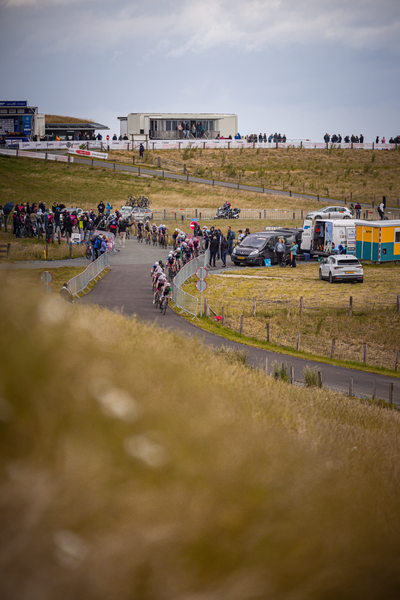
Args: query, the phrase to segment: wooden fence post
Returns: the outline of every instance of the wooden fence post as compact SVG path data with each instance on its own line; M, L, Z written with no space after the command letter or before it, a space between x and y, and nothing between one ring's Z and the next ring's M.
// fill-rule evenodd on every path
M243 327L244 317L242 313L241 317L240 328L240 334L243 335Z
M303 297L300 297L300 316L302 316L303 312Z
M400 295L397 295L397 312L399 312L400 314Z
M376 395L376 380L373 380L373 388L372 399L375 399Z
M297 351L301 350L300 349L300 332L298 332L297 341Z
M162 157L158 156L158 163L157 165L159 169L161 166L161 158Z
M400 351L398 350L397 350L395 362L395 370L396 372L398 368L399 358Z
M223 325L225 321L225 306L223 306L221 312L221 321Z
M353 397L354 395L354 382L353 378L350 378L349 385L349 396Z
M393 382L389 383L389 403L392 404L393 404Z
M268 357L266 357L265 362L265 373L268 374Z
M322 388L322 374L320 370L317 371L318 383L318 387L321 388Z
M353 309L353 298L354 297L350 296L349 301L349 317L352 317Z
M365 365L367 361L367 345L365 342L364 347L364 354L363 361Z
M335 338L333 338L332 341L331 349L330 358L332 359L333 357L335 345Z
M267 342L271 341L270 340L270 324L268 321L266 325L267 329Z
M206 317L208 317L210 316L210 312L208 298L205 298L204 301L204 313Z
M257 316L256 315L256 297L253 297L253 317Z
M294 367L292 366L290 366L290 382L293 386L294 382Z

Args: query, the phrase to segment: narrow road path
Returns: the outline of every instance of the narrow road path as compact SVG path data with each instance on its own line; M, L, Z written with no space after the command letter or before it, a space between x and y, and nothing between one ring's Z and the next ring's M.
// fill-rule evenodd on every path
M137 243L134 237L127 241L127 247L111 259L112 270L80 301L84 303L92 302L112 310L118 309L128 316L136 315L142 320L155 322L160 326L178 330L187 335L193 335L204 341L205 344L216 347L227 346L248 353L248 361L251 365L263 368L268 357L269 373L275 360L279 363L284 362L294 367L295 380L303 381L302 373L305 366L316 367L321 370L324 384L330 388L348 392L350 379L353 378L356 395L371 397L374 383L376 381L376 396L389 401L389 384L394 383L393 400L400 405L400 383L399 379L302 359L288 356L232 342L203 330L196 326L195 322L188 322L171 310L167 310L166 315L161 315L152 303L152 292L150 270L156 260L165 259L165 251Z

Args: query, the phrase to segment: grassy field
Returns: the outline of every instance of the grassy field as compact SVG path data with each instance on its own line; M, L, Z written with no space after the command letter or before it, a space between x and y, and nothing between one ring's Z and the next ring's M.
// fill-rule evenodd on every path
M117 207L122 206L130 195L145 195L150 197L153 208L216 208L226 200L241 208L255 208L314 209L321 206L317 201L289 198L271 195L215 188L205 185L136 177L130 174L108 172L105 168L50 163L44 164L40 161L0 157L0 190L4 201L46 201L48 205L63 200L66 205L77 206L87 209L96 207L101 199ZM224 150L214 151L195 152L187 162L189 170L193 175L204 162L204 176L220 173L222 179L230 180L228 172L220 166L230 161L241 165L242 182L260 184L262 176L264 185L282 189L281 181L286 180L285 189L302 192L304 184L306 192L325 195L328 189L330 196L342 200L353 192L353 200L370 201L386 194L390 204L397 206L397 199L400 195L400 185L399 168L400 152L338 151L338 154L321 151L295 150L277 152L273 150L257 152L250 150L245 152ZM132 162L132 153L120 152L110 153L110 158L122 162ZM161 155L183 159L183 153L178 151L167 151ZM147 164L152 160L157 165L158 152L150 153Z
M16 238L10 231L10 227L8 227L8 232L0 231L0 244L11 243L10 261L45 260L45 253L46 243L44 239L32 238ZM48 260L63 260L69 258L70 247L66 240L61 240L60 245L57 241L48 245ZM72 244L72 258L81 257L85 256L86 246L78 244ZM7 262L5 255L0 257L0 262Z
M343 201L346 197L349 202L352 193L353 201L370 202L380 200L384 194L395 207L400 194L400 151L345 150L339 149L323 150L291 149L285 150L268 149L232 150L174 150L150 151L145 154L145 164L157 166L158 158L179 161L185 164L189 174L237 182L240 176L242 184L261 185L274 189L298 192L331 197ZM132 162L132 153L117 151L111 151L108 158L124 162ZM168 169L168 163L161 163L162 168Z
M245 367L220 353L214 354L198 342L95 307L70 305L51 297L38 296L10 283L0 287L0 304L4 315L0 322L0 521L3 534L0 555L0 596L5 600L39 597L43 600L70 600L84 596L88 600L147 598L221 598L233 600L256 598L365 599L396 598L400 586L399 561L400 516L398 512L400 413L325 390L293 387Z
M53 267L50 262L39 269L21 269L15 270L11 269L6 271L1 269L0 276L1 285L7 286L11 283L19 282L24 286L26 290L31 290L34 292L43 288L43 283L41 280L41 275L45 270L50 272L53 277L51 284L53 293L58 294L64 283L83 272L84 267Z
M313 355L330 356L332 339L336 339L334 357L343 360L363 362L364 344L367 344L367 364L394 369L397 352L400 348L400 314L396 310L397 296L400 292L400 265L364 265L364 284L331 284L318 278L318 263L303 264L296 269L267 268L263 269L246 268L225 272L220 275L210 273L207 279L208 287L204 294L214 311L221 316L221 308L225 306L225 326L239 333L241 316L244 315L244 334L264 342L267 340L267 322L270 327L270 342L296 349L298 335L300 331L300 349ZM193 280L184 285L187 292L199 296ZM353 317L349 317L349 297L353 297ZM300 316L300 297L303 297L303 314ZM253 316L253 301L256 297L256 317Z
M0 156L0 190L3 201L22 202L39 202L43 200L49 206L62 200L68 206L78 206L84 209L96 208L101 199L105 203L109 202L116 208L126 204L128 196L149 196L152 202L152 208L212 208L216 210L227 199L242 208L263 208L306 209L320 206L318 202L298 200L271 195L246 192L239 192L234 190L210 189L210 186L138 177L124 173L110 173L108 169L98 168L75 164L45 163L31 159L17 159Z

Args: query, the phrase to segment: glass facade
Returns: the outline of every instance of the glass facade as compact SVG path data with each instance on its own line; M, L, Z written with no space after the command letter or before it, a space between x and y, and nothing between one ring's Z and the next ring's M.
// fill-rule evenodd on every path
M190 119L183 117L180 119L175 120L163 119L150 119L150 137L155 139L159 138L177 138L182 137L182 130L189 130L191 139L201 137L207 132L206 137L215 137L218 132L215 131L215 127L217 126L217 122L213 120L205 120L201 121L196 119ZM204 124L204 130L197 128L198 123ZM183 127L178 129L179 124Z

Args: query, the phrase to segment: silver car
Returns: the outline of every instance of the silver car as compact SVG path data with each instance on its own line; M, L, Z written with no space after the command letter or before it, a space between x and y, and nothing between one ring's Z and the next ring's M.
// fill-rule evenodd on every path
M319 279L328 279L330 283L337 281L356 281L363 284L363 268L359 261L355 256L349 255L331 255L321 263L319 270Z
M306 216L306 219L352 219L353 217L352 213L347 207L341 206L329 206L316 211L309 212Z

